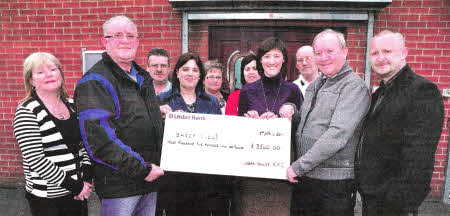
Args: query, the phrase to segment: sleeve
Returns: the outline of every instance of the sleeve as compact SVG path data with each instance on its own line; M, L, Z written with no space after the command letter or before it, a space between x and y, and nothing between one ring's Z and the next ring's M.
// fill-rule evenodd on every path
M293 92L288 99L288 102L295 104L297 110L299 110L300 109L304 99L302 94L300 90L297 85L293 84Z
M334 113L332 115L329 127L315 143L311 149L304 155L295 161L292 165L294 170L297 175L302 176L310 171L323 162L330 158L340 150L346 146L348 142L352 137L356 129L367 113L370 105L369 93L366 87L361 84L351 85L349 84L342 89L339 96Z
M238 116L244 116L244 114L248 112L248 100L247 87L246 89L245 86L241 89L240 93L238 107Z
M80 150L80 154L82 158L81 165L82 177L83 181L88 182L92 182L93 177L92 168L89 156L85 148L84 147Z
M116 135L116 129L112 123L120 114L120 106L118 96L114 88L107 79L97 74L88 74L81 79L77 84L75 92L75 101L79 117L79 121L82 138L87 152L93 161L102 164L115 170L127 176L139 179L143 179L151 172L151 166L146 164L142 157L119 139Z
M238 114L238 109L239 97L239 93L240 92L236 91L230 94L227 101L225 109L225 114L228 115L232 115L237 116Z
M435 152L441 135L444 118L444 105L442 97L438 88L432 82L421 86L415 91L410 93L411 98L409 100L408 108L406 113L404 126L402 130L403 137L402 138L401 158L398 170L400 171L396 178L392 178L384 191L387 191L386 200L393 203L403 202L408 199L415 209L417 208L427 195L429 191L429 187L433 172L434 166Z
M13 126L14 130L14 134L21 150L22 154L23 162L29 166L31 171L35 172L43 179L51 184L55 184L73 192L73 193L78 194L81 190L83 186L82 182L74 179L67 175L65 171L61 169L50 160L45 157L41 134L36 115L35 115L29 110L20 106L16 111Z

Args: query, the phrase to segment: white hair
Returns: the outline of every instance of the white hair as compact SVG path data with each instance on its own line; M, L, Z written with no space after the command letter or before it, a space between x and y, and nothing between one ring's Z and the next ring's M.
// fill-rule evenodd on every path
M107 31L112 23L119 22L125 22L131 24L133 28L137 35L137 28L135 24L134 24L132 20L125 16L119 15L121 16L115 16L107 20L103 25L103 32L104 36L107 36Z
M315 37L313 41L313 47L318 38L322 37L327 34L332 34L336 36L342 49L346 47L346 43L345 38L343 33L330 29L325 29L325 30L321 32L317 35Z

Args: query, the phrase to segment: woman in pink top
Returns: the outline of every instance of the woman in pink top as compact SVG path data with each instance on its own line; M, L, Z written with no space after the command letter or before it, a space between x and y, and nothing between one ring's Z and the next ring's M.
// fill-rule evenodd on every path
M241 63L241 77L240 75L242 86L243 86L247 83L251 83L260 79L261 78L257 70L256 65L256 56L253 54L248 54L248 55L244 57ZM228 115L233 115L237 116L238 114L238 107L240 91L239 89L230 94L227 101L225 110L225 114Z

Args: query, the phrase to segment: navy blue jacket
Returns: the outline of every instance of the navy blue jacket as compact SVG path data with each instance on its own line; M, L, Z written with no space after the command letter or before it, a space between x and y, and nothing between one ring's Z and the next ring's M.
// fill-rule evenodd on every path
M145 194L156 191L157 182L147 182L143 179L151 172L151 164L159 165L162 136L162 124L161 115L150 75L133 61L133 66L137 72L137 82L133 81L111 58L107 53L103 53L102 58L83 77L77 84L75 92L75 100L78 114L81 133L87 151L93 162L95 186L96 191L101 198L119 198Z
M196 101L194 107L194 113L213 114L221 114L220 106L216 98L202 91L196 91ZM180 110L184 110L182 111L188 112L187 106L182 97L178 88L172 88L172 91L165 92L157 96L160 102L160 105L164 105L166 104L171 107L173 111Z

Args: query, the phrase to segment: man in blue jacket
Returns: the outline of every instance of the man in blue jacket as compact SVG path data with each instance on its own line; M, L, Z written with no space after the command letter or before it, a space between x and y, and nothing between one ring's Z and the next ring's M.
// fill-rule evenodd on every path
M95 189L101 200L102 215L114 216L125 215L155 215L157 179L165 173L159 166L162 137L162 124L161 115L150 75L134 61L139 42L136 26L129 18L122 16L116 16L105 22L103 26L104 36L101 41L106 50L102 57L82 78L77 84L75 92L75 97L82 137L87 151L93 162Z
M406 58L408 53L403 36L400 33L388 30L384 30L376 35L370 42L369 56L373 71L381 78L380 86L373 95L370 110L364 124L362 137L358 149L356 161L356 177L363 204L363 216L407 215L412 212L416 211L430 190L430 183L434 166L434 156L442 130L444 115L444 106L442 97L437 86L423 77L416 74L406 63Z

